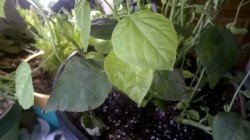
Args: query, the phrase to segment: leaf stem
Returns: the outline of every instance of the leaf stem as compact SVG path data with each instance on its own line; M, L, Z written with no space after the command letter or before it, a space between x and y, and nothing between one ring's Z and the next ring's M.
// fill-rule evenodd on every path
M40 51L38 52L33 54L24 60L26 62L27 62L36 57L44 53L44 51Z
M164 10L164 16L167 17L167 13L170 1L168 0Z
M233 23L234 26L237 22L238 16L239 16L239 12L241 8L243 3L244 3L244 0L241 0L241 1L238 6L235 17Z
M202 78L204 74L205 70L203 69L197 83L195 87L192 91L191 95L189 99L182 112L180 116L184 116L185 113L187 109L195 94L197 90Z
M128 15L130 15L130 0L126 0L127 6Z
M172 19L173 21L173 17L175 10L176 0L172 0L171 10L169 20L173 22Z
M248 4L249 2L250 4L250 0L247 1L242 4L242 7Z
M241 88L247 79L250 75L250 70L248 70L248 73L247 73L242 81L235 92L230 104L228 108L227 107L227 112L231 112L230 111L235 100L237 96L237 95L239 92Z
M183 0L182 4L181 5L181 14L180 12L181 20L181 26L185 25L184 24L183 13L184 15L184 4L186 1L187 0Z
M49 21L45 14L41 8L40 4L36 1L34 0L28 0L32 5L36 7L41 14L47 25L50 33L50 40L53 50L53 54L55 54L59 61L64 64L64 62L58 54L56 50L54 39L54 38L51 26Z
M178 118L177 121L178 122L182 124L189 125L203 130L209 134L211 135L212 133L211 134L212 128L211 127L197 122L192 120L180 118Z

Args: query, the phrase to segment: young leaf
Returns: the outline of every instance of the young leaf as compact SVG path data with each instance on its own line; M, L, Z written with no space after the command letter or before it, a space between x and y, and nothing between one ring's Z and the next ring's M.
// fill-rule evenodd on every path
M19 104L24 108L22 109L27 109L31 107L33 105L34 101L34 97L33 95L34 91L32 83L31 70L29 64L27 62L23 61L18 67L16 71L15 88L16 86L16 96L18 99Z
M196 52L200 60L200 61L208 75L209 82L211 87L213 88L225 73L229 71L234 64L238 57L240 52L240 47L237 41L233 35L229 30L223 28L215 27L210 27L202 35L196 48Z
M132 15L125 18L118 23L113 32L111 41L113 46L114 52L118 58L125 62L136 66L149 67L153 69L160 70L172 70L173 68L176 56L177 42L178 42L177 37L173 24L167 19L163 16L159 14L148 11L139 11Z
M180 72L174 71L156 71L153 82L151 86L151 92L153 92L157 95L154 95L158 97L165 100L178 101L187 97L186 85L183 79L179 73Z
M106 58L104 64L104 68L112 84L129 96L129 97L139 105L141 105L142 101L146 95L150 87L151 83L153 79L153 70L149 68L134 66L126 63L122 61L115 55L113 51L111 51L109 55Z
M107 76L103 69L103 65L100 61L87 59L77 56L75 56L69 60L60 76L57 80L55 87L53 89L51 97L49 99L45 109L46 112L58 110L63 111L69 111L82 112L94 109L100 106L104 101L107 97L112 88L112 86L109 81Z
M78 3L77 1L75 9L76 15L76 20L78 27L80 30L82 43L83 43L84 50L87 51L89 38L90 34L91 24L91 15L90 13L91 11L89 3L88 4L87 0L78 0Z
M249 140L250 138L250 122L241 118L238 114L230 112L223 112L217 114L214 119L212 128L213 132L213 136L214 140Z
M200 118L199 112L198 112L195 110L188 110L187 113L188 116L192 119L197 121L201 119Z

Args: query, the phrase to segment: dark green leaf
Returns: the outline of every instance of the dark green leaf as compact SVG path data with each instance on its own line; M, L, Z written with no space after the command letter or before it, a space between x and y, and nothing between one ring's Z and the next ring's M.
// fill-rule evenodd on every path
M116 21L118 20L107 18L98 18L91 21L91 30L90 35L96 38L102 39L109 40L111 39L112 33L114 29L118 22Z
M178 101L182 99L187 97L186 85L183 79L179 73L180 72L174 71L156 71L155 76L153 82L151 86L151 91L156 94L155 96L165 100Z
M112 86L109 81L107 76L103 69L103 64L99 61L87 59L77 56L75 56L68 61L62 73L58 79L54 88L53 89L52 94L48 101L46 108L46 112L58 110L63 111L70 111L81 112L94 109L100 106L104 101L107 97L112 88Z
M105 70L107 73L112 84L118 88L120 90L126 94L134 101L140 105L141 105L142 101L147 94L153 79L153 70L149 68L134 66L126 63L122 61L115 55L113 51L111 51L109 55L106 57L104 65Z
M176 33L172 23L166 18L162 15L148 11L139 11L130 16L123 19L118 23L113 32L111 42L112 40L113 49L117 57L126 63L131 64L136 66L149 67L153 69L160 70L172 70L175 62L176 56L177 42L178 42Z
M250 122L241 118L238 114L230 112L223 112L217 114L214 119L212 128L213 132L213 136L214 140L249 140L250 138Z
M210 27L203 33L196 48L196 52L199 58L199 59L205 70L208 75L209 82L212 89L223 76L225 73L229 71L236 61L239 55L240 51L240 47L237 41L233 35L229 30L223 28L215 27Z
M27 109L31 107L33 105L34 101L34 97L33 95L34 91L32 83L31 71L30 67L28 63L23 61L18 67L16 71L16 77L15 81L16 91L16 96L18 99L19 104L24 108L22 109Z

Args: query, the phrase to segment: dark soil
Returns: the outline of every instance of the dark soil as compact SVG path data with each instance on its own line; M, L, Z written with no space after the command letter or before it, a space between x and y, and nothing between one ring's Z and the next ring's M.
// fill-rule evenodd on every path
M106 128L101 139L114 140L141 140L183 140L212 140L212 136L199 129L189 126L178 124L174 119L179 115L180 111L175 108L177 102L172 102L166 101L167 108L163 110L157 109L151 102L145 107L140 108L132 101L126 96L114 90L109 96L106 100L104 104L93 112L100 117L105 124ZM226 101L226 95L231 97L233 90L230 84L226 80L222 80L221 84L220 84L212 91L208 86L201 92L199 97L204 96L202 100L192 104L193 108L199 111L200 106L209 107L210 109L209 113L213 115L223 110L223 106ZM84 131L81 125L80 121L81 113L68 113L74 124L82 131ZM227 87L228 91L224 91L225 87ZM205 114L201 112L201 116Z
M50 73L45 71L41 68L32 73L32 79L35 92L45 94L50 94L52 90L52 85L53 77ZM27 58L30 54L26 52L23 51L23 52L16 54L5 54L5 55L0 57L0 71L8 73L15 71L22 60L23 59ZM28 62L30 65L32 70L39 66L39 65L41 62L41 60L37 57Z

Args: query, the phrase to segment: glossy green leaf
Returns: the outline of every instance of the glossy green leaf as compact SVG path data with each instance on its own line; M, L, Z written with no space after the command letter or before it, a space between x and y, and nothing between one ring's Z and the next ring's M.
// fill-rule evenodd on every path
M126 94L134 101L140 105L141 105L142 101L146 95L150 87L151 83L153 79L153 70L149 68L134 66L126 63L122 61L115 55L113 51L111 51L109 55L107 57L104 63L104 68L112 84L118 88L120 90Z
M118 58L125 62L136 66L149 67L153 69L160 70L172 70L175 62L177 45L178 40L177 39L177 35L174 28L173 24L167 19L163 16L159 14L148 11L139 11L130 16L126 17L118 23L113 32L111 41L112 41L113 48L115 53Z
M223 112L217 114L214 119L212 128L213 134L213 139L216 140L249 140L250 138L250 122L241 118L238 114L231 112Z
M106 18L98 18L91 21L91 33L90 31L91 36L95 37L96 38L102 39L109 40L111 39L112 33L114 29L117 24L118 23L116 19Z
M153 82L151 86L151 92L154 92L156 97L160 98L165 100L178 101L187 97L186 85L185 84L184 80L181 76L179 72L175 71L156 71Z
M236 61L239 55L240 51L240 47L237 41L233 35L230 31L224 28L214 27L210 27L203 33L196 48L196 52L200 61L208 75L209 82L211 87L213 88L217 83L224 75L224 74L230 70Z
M46 106L45 110L46 112L58 110L63 111L70 111L81 112L94 109L100 106L104 101L107 97L112 88L112 86L108 79L106 74L103 69L103 65L101 61L92 60L83 58L78 56L75 56L69 60L66 65L63 71L58 79Z
M18 67L16 71L15 88L16 86L16 96L18 99L19 104L24 108L22 109L27 109L31 107L33 105L34 101L34 95L33 97L34 89L32 84L31 69L28 63L23 61Z
M91 12L90 6L87 0L78 0L78 1L75 6L76 20L78 27L80 30L82 43L83 43L84 50L86 51L88 47L88 43L90 34L91 24L91 16L90 12Z

